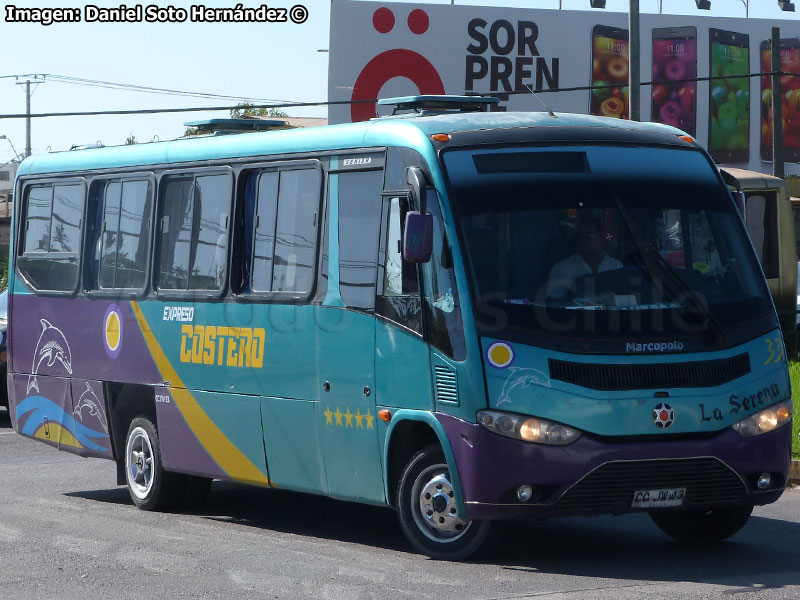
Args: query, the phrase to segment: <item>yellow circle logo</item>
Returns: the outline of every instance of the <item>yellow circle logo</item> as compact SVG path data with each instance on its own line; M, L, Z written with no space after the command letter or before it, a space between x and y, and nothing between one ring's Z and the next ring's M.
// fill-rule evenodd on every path
M508 344L501 342L495 342L487 349L487 358L491 365L497 368L504 368L512 363L514 356L513 350Z
M111 311L107 316L105 326L106 340L108 347L112 352L118 349L121 337L120 324L119 316L116 311Z

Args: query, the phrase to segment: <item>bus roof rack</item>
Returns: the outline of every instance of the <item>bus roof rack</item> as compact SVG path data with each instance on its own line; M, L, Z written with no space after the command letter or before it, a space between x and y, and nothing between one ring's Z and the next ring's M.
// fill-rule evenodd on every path
M277 129L286 129L291 127L287 121L278 119L244 118L237 119L216 118L212 119L185 122L184 126L196 128L198 134L210 134L241 133L255 131L265 131Z
M400 110L413 110L418 112L431 111L475 112L486 111L492 106L499 103L499 98L488 96L432 95L418 95L412 96L379 99L377 104L394 106L393 114Z

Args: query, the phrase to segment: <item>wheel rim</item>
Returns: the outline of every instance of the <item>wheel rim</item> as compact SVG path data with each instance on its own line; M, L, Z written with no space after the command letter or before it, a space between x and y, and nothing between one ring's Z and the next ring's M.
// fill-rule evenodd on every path
M142 427L137 427L131 433L128 440L126 454L126 471L128 484L132 493L139 499L145 499L152 488L154 480L153 459L153 449L147 432Z
M463 519L458 516L456 507L453 487L449 480L449 475L446 464L438 464L427 467L415 480L410 499L413 517L418 529L428 538L436 542L443 543L452 542L464 536L472 524L470 519Z

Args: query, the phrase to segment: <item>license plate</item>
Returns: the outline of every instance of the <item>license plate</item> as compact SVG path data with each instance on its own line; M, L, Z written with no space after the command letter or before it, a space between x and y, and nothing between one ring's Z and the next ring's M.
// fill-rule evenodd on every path
M664 489L638 490L634 492L632 504L632 508L656 508L682 506L686 492L686 488L666 488Z

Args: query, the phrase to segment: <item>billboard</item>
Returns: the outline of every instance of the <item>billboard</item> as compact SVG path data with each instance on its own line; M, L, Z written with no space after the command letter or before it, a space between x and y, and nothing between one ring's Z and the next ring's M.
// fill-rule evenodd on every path
M438 4L416 4L333 0L331 7L329 101L346 101L419 94L489 94L501 97L500 110L542 111L544 102L551 110L627 118L629 113L629 51L627 14L615 12L504 8ZM641 87L641 118L673 125L695 136L711 153L717 163L771 173L771 86L769 77L730 78L769 70L771 27L781 27L781 71L800 74L800 21L643 14L641 18L641 81L659 83ZM787 174L800 174L800 78L785 74L782 78L784 141ZM386 111L371 103L334 105L329 108L329 123L367 120ZM710 81L690 81L696 77L721 77ZM597 89L568 90L591 85Z

